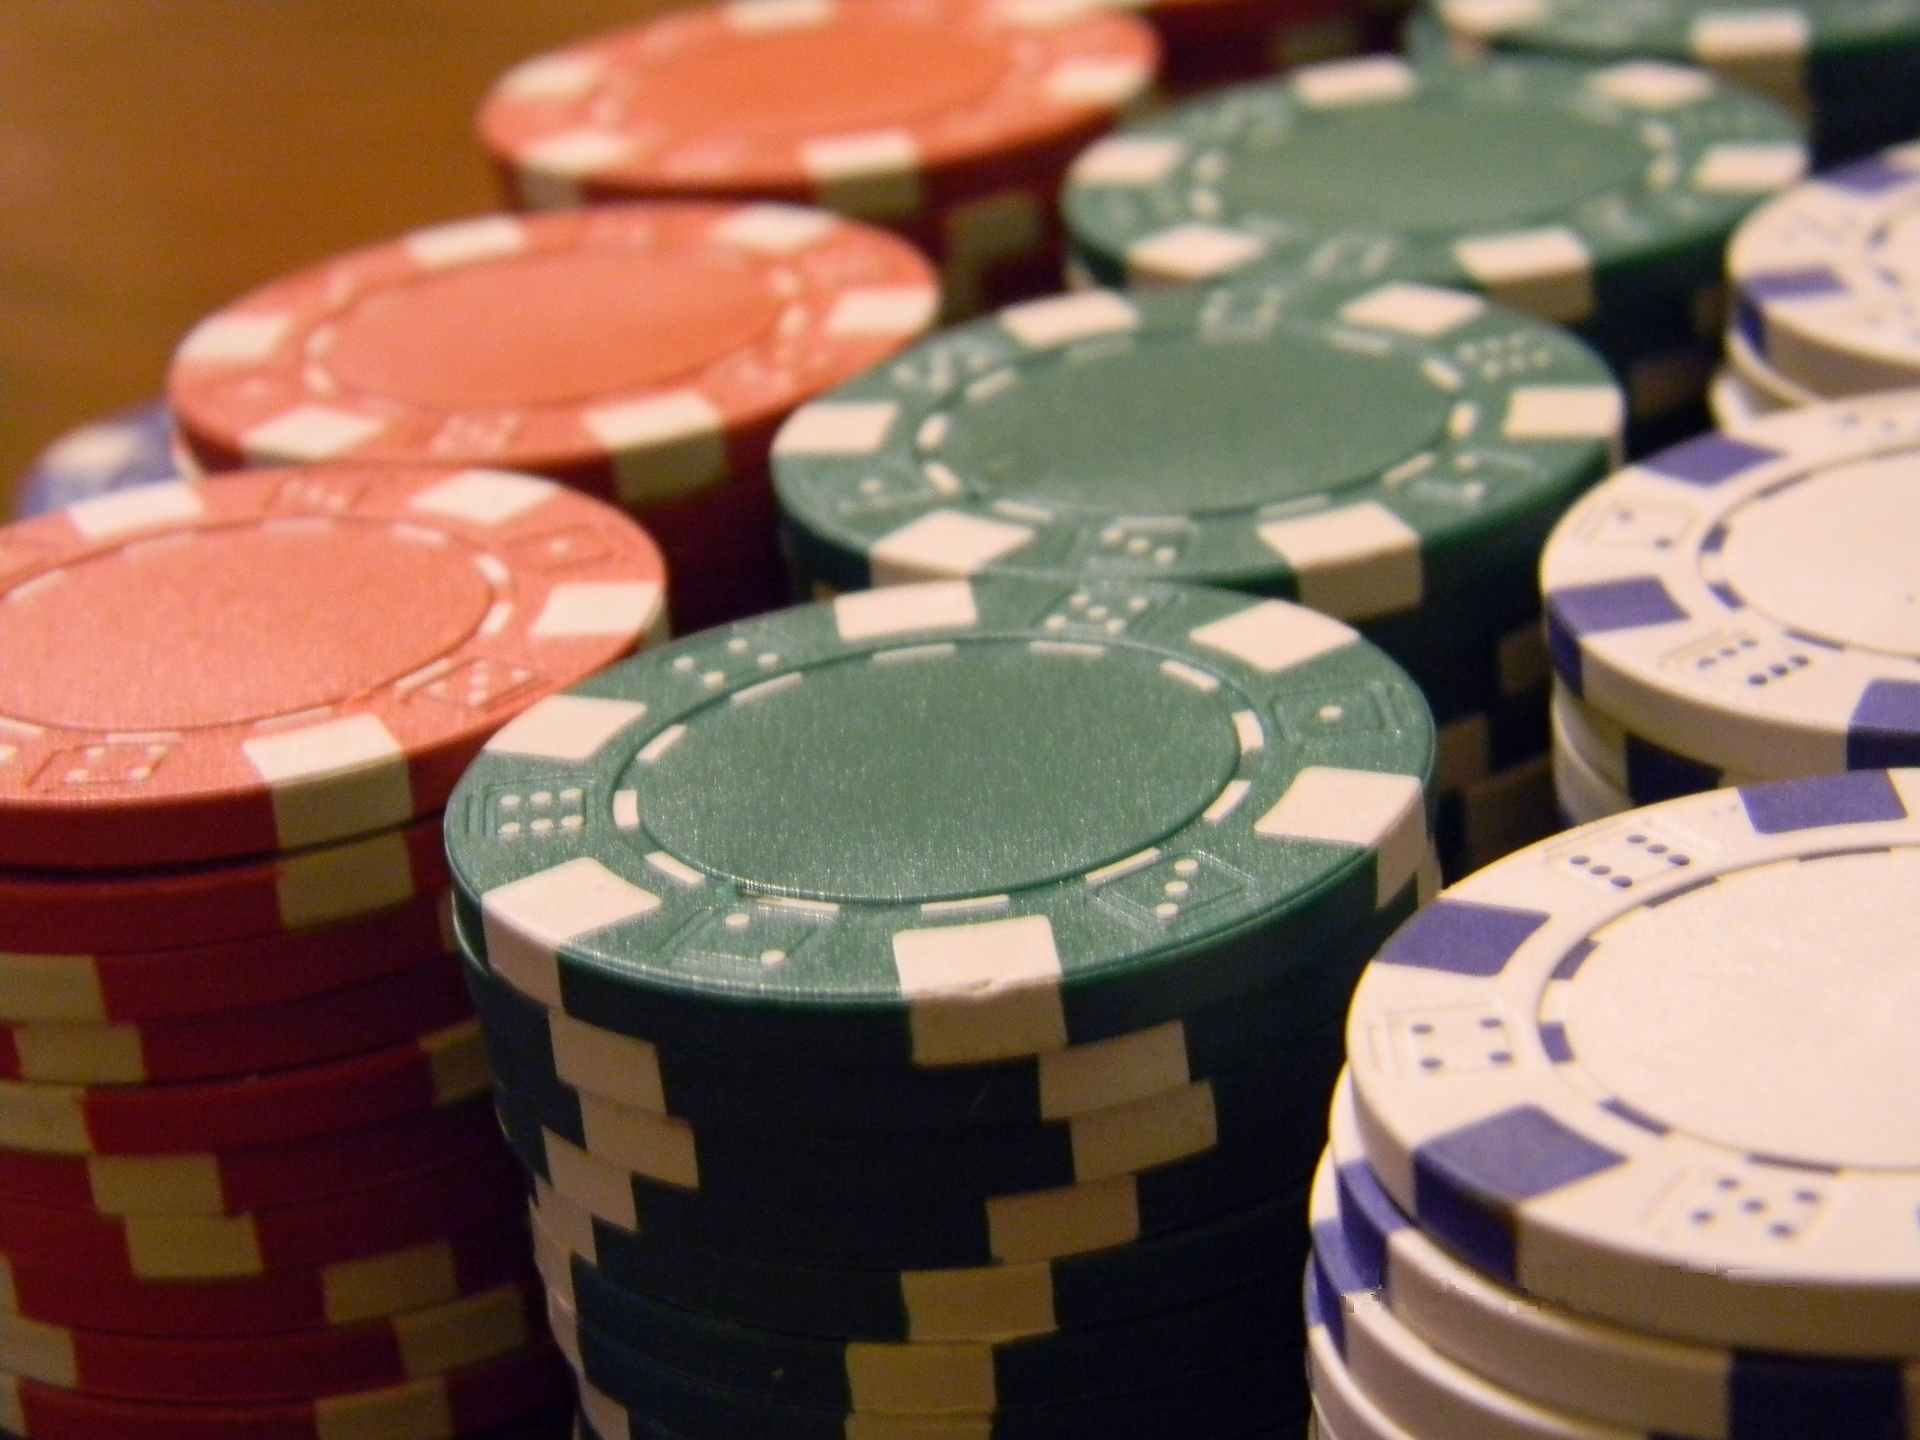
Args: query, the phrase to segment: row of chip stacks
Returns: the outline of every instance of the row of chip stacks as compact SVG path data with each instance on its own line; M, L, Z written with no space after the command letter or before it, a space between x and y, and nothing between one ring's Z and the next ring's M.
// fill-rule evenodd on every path
M570 1378L545 1326L516 1169L494 1126L482 1038L453 948L440 812L456 779L495 724L655 638L664 612L664 568L653 542L610 508L544 480L497 471L341 465L129 488L2 528L0 535L0 1219L0 1431L37 1440L161 1440L357 1434L559 1436Z
M1764 1440L1768 1437L1912 1435L1920 1351L1920 1251L1912 1225L1920 1168L1913 1136L1914 1057L1896 1013L1911 1013L1920 937L1920 771L1869 770L1699 792L1591 823L1500 861L1447 891L1397 934L1359 983L1348 1025L1349 1071L1341 1081L1312 1198L1313 1254L1306 1289L1317 1440Z
M554 1330L580 1377L584 1434L600 1440L843 1436L1299 1436L1307 1411L1297 1283L1306 1250L1306 1190L1341 1053L1340 1019L1358 971L1437 883L1428 827L1436 741L1419 689L1385 654L1342 623L1290 603L1200 587L1117 580L1101 590L1115 623L1087 615L1059 580L1001 576L865 590L693 636L638 656L532 708L492 739L447 811L459 942L486 1031L504 1125L532 1183L534 1235ZM543 835L525 824L544 805L555 822Z
M1719 398L1721 428L1636 464L1595 491L1550 538L1543 562L1555 680L1553 727L1559 804L1570 819L1588 820L1715 787L1915 763L1920 757L1920 678L1912 674L1916 644L1910 542L1920 518L1914 479L1920 465L1920 390L1896 388L1920 385L1920 274L1903 263L1920 217L1920 153L1910 144L1819 174L1761 208L1739 228L1728 256L1736 303Z

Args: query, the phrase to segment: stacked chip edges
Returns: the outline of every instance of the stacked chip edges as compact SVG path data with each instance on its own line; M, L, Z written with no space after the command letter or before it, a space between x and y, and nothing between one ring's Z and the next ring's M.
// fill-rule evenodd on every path
M373 1435L409 1440L561 1434L568 1374L544 1324L517 1175L494 1126L482 1040L453 950L439 812L458 773L491 730L539 698L654 638L664 611L664 571L653 543L615 511L546 480L491 471L325 465L120 490L0 530L0 948L0 1430L38 1440L266 1440Z
M1556 828L1548 761L1548 683L1536 572L1541 543L1561 513L1616 463L1623 401L1602 360L1569 334L1467 292L1417 284L1327 285L1258 274L1207 287L1086 291L1026 304L942 334L798 411L774 443L776 481L795 593L811 596L975 572L1048 579L1071 588L1073 624L1125 628L1110 587L1160 579L1216 584L1295 600L1360 627L1420 683L1440 728L1438 852L1449 875L1463 874Z
M1548 544L1542 566L1556 689L1553 719L1557 792L1563 813L1578 822L1718 787L1920 762L1920 647L1911 628L1912 567L1907 544L1920 517L1911 476L1920 461L1920 392L1906 391L1777 412L1728 432L1711 433L1633 465L1598 488L1564 520Z
M1716 418L1724 429L1778 410L1861 394L1920 386L1920 275L1904 257L1920 227L1920 144L1907 144L1831 169L1779 196L1749 217L1734 235L1727 259L1732 300Z
M488 215L434 227L344 255L267 285L200 322L176 350L167 388L186 450L207 471L340 460L387 465L455 463L544 475L619 506L647 526L668 560L672 625L690 631L776 606L783 598L765 450L775 428L796 404L885 357L924 331L939 307L928 264L902 240L822 211L774 203L660 202L533 216Z
M478 128L511 205L537 209L633 197L767 199L822 206L894 230L933 258L951 315L963 316L1056 288L1062 251L1054 201L1067 163L1148 89L1159 61L1154 31L1140 18L1075 0L1004 4L993 0L743 0L696 6L531 59L501 77L479 111Z
M1920 132L1920 7L1904 0L1889 4L1816 3L1750 7L1705 5L1696 0L1664 0L1624 7L1607 0L1433 0L1410 26L1410 45L1470 62L1494 54L1522 53L1604 63L1639 57L1700 65L1775 101L1808 125L1817 164L1828 166L1854 160Z
M742 623L647 653L526 712L477 759L448 808L459 939L498 1079L502 1121L530 1175L534 1229L555 1330L581 1378L584 1420L597 1440L823 1435L1298 1435L1305 1409L1296 1295L1308 1179L1341 1051L1340 1018L1355 974L1430 885L1431 723L1413 682L1348 627L1297 606L1202 588L1116 581L1103 592L1118 626L1079 613L1070 584L998 578L889 587Z
M1754 205L1801 176L1805 153L1793 120L1773 104L1687 66L1639 58L1600 67L1515 56L1468 68L1379 56L1306 67L1284 78L1227 90L1134 125L1091 147L1069 173L1064 206L1076 273L1091 283L1192 284L1247 270L1354 282L1396 279L1467 287L1578 332L1609 360L1631 399L1630 447L1636 454L1699 428L1725 316L1723 252L1735 225Z
M1920 858L1920 770L1863 771L1696 794L1584 826L1503 861L1444 893L1396 936L1359 983L1349 1024L1350 1069L1335 1094L1328 1150L1312 1188L1313 1255L1305 1283L1318 1440L1739 1440L1834 1434L1911 1435L1920 1375L1920 1274L1910 1224L1920 1174L1899 1093L1911 1082L1911 1058L1886 1022L1888 997L1912 984Z

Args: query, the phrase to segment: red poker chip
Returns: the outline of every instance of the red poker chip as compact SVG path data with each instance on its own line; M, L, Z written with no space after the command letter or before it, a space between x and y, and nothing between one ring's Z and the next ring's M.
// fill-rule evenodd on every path
M197 325L174 354L168 388L186 442L209 469L340 459L415 464L434 459L536 472L639 509L759 470L774 428L793 407L891 355L925 331L938 306L927 262L894 236L791 206L665 203L458 222L348 254L262 288Z
M0 1254L28 1258L62 1269L155 1281L224 1279L332 1265L393 1251L443 1235L456 1224L506 1223L523 1201L520 1180L509 1158L497 1147L491 1152L365 1191L297 1205L230 1216L103 1216L0 1200Z
M390 1046L455 1023L473 1012L457 960L436 954L423 963L358 985L268 1007L141 1023L0 1023L0 1077L45 1083L91 1085L175 1082L228 1078L316 1064Z
M661 629L665 567L656 545L627 518L545 479L487 469L341 465L122 491L0 532L0 866L104 870L210 861L303 849L389 829L438 810L473 753L508 717L625 655Z
M148 1337L55 1326L22 1317L0 1314L0 1371L68 1390L131 1399L231 1404L335 1395L409 1383L502 1356L525 1347L543 1328L538 1286L522 1282L506 1284L419 1311L339 1329L290 1332L267 1336L215 1338Z
M106 1216L181 1215L229 1215L307 1203L375 1188L499 1150L501 1140L490 1097L484 1095L366 1127L224 1151L136 1156L73 1156L0 1149L0 1200Z
M333 925L382 912L421 896L442 896L451 884L438 814L400 829L253 861L149 871L85 874L69 871L0 870L0 953L70 956L85 952L205 947Z
M506 1221L477 1218L472 1224L453 1224L436 1237L389 1251L325 1266L274 1270L241 1279L155 1281L63 1268L43 1257L9 1257L6 1311L51 1324L129 1334L182 1337L241 1337L347 1326L443 1304L500 1284L524 1280L531 1271L525 1211Z
M344 1436L458 1435L484 1440L478 1433L546 1411L571 1393L572 1373L550 1341L542 1340L506 1356L437 1377L345 1396L241 1405L209 1405L111 1399L12 1376L12 1419L24 1440L340 1440Z
M112 947L98 954L49 954L0 948L0 1019L13 1022L121 1023L209 1015L285 1003L358 984L420 964L430 956L451 954L447 892L443 887L352 920L180 948L155 950ZM38 888L22 877L13 894L74 894L74 903L89 914L86 886L46 880ZM135 946L151 936L128 934ZM6 892L7 880L0 874L0 895ZM58 927L58 911L46 920Z
M0 1147L61 1155L145 1155L230 1149L341 1131L423 1112L484 1094L491 1088L477 1021L471 1019L378 1051L315 1065L220 1081L164 1085L83 1087L0 1080Z
M1149 85L1158 56L1152 30L1133 17L1066 0L746 0L685 10L535 58L504 75L488 96L477 120L482 140L522 202L534 208L628 196L758 195L819 204L880 223L905 225L969 199L1028 183L1102 133Z

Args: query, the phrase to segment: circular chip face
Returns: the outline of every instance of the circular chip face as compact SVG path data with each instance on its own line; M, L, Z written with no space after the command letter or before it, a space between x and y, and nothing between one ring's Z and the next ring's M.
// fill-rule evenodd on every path
M168 1085L86 1087L0 1080L0 1146L42 1153L73 1155L145 1155L235 1148L345 1130L448 1105L484 1092L490 1084L476 1020L468 1019L389 1047L326 1063L229 1080Z
M763 459L767 435L794 405L879 361L925 330L938 305L929 264L901 240L818 211L768 204L654 203L527 217L487 216L422 231L340 257L262 288L196 326L172 359L168 391L186 442L210 469L334 459L406 463L449 462L535 471L632 506L646 506L751 474Z
M1771 1394L1804 1396L1809 1412L1857 1415L1863 1428L1897 1436L1906 1425L1904 1396L1920 1370L1920 1361L1848 1363L1780 1353L1767 1356L1764 1381L1748 1356L1726 1347L1703 1346L1634 1331L1537 1302L1476 1273L1436 1244L1406 1218L1380 1186L1367 1162L1349 1087L1343 1084L1334 1102L1327 1167L1315 1181L1312 1222L1316 1234L1330 1230L1327 1252L1344 1251L1355 1285L1376 1291L1402 1323L1450 1360L1523 1397L1635 1431L1712 1440L1739 1440L1753 1434L1761 1385Z
M421 1434L421 1416L443 1433L487 1440L485 1431L550 1408L571 1391L572 1378L563 1358L550 1342L542 1341L440 1376L328 1398L230 1404L187 1403L116 1399L52 1386L18 1376L0 1375L0 1383L11 1392L12 1418L23 1440L262 1440L329 1440L341 1432L340 1414L352 1415L354 1426L366 1434Z
M1920 1335L1920 1138L1909 1102L1920 1079L1903 1020L1920 1002L1920 771L1862 772L1700 794L1587 827L1498 863L1454 887L1403 929L1361 980L1347 1029L1356 1101L1368 1156L1384 1188L1432 1236L1481 1272L1593 1317L1707 1343L1836 1356L1878 1357Z
M628 1036L740 1054L835 1055L848 1063L951 1064L1025 1056L1143 1028L1246 989L1317 953L1294 939L1303 925L1329 938L1362 926L1409 884L1427 854L1424 794L1433 769L1433 729L1412 682L1347 626L1298 607L1213 591L1122 582L1099 587L1098 617L1073 585L1000 580L936 582L865 592L695 637L616 668L528 711L491 741L449 805L449 850L494 972L551 1008Z
M878 221L911 221L935 203L1007 185L1040 165L1057 166L1146 90L1158 56L1152 33L1140 20L1093 6L1035 0L738 0L670 15L530 60L499 80L478 116L481 138L527 204L537 208L633 195L769 196L819 204Z
M1604 69L1516 58L1476 66L1415 68L1399 58L1381 56L1308 67L1281 80L1231 89L1133 127L1088 149L1071 170L1064 205L1077 256L1101 282L1198 282L1257 265L1322 279L1401 280L1469 286L1550 321L1572 323L1627 314L1649 275L1703 253L1716 256L1736 222L1756 201L1800 177L1805 157L1792 121L1770 104L1685 67L1639 60Z
M403 1384L480 1362L526 1345L541 1307L534 1289L524 1283L505 1285L401 1317L334 1329L240 1338L160 1338L54 1326L17 1316L0 1315L0 1369L26 1379L101 1396L230 1404L332 1395ZM430 1334L433 1345L417 1343Z
M1607 470L1623 419L1624 401L1601 360L1573 337L1463 292L1402 283L1355 291L1252 278L1205 290L1089 291L1030 303L940 335L795 413L775 440L775 477L798 570L838 589L992 572L1052 580L1195 581L1290 598L1350 621L1418 608L1428 592L1470 593L1501 560L1522 571L1553 517Z
M174 452L172 416L163 401L153 401L71 431L41 453L24 479L15 498L16 515L29 517L115 492L178 477L182 470Z
M1920 456L1920 395L1897 394L1779 413L1734 433L1707 435L1640 462L1593 491L1557 528L1542 561L1553 661L1569 690L1631 732L1723 770L1781 778L1920 761L1920 594L1915 593L1911 539L1920 523L1920 490L1912 481Z
M1837 396L1920 384L1920 143L1828 172L1797 187L1763 208L1742 225L1729 252L1729 275L1737 287L1739 332L1768 365L1820 394Z
M300 849L386 829L437 810L478 745L513 712L618 658L663 629L665 568L651 539L617 512L550 481L499 471L341 465L145 487L0 530L0 730L0 865L106 870Z

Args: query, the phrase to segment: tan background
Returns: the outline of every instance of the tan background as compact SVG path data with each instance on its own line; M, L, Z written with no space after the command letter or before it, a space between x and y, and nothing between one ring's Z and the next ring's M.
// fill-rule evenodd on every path
M494 204L494 191L471 132L471 112L491 79L518 58L665 6L648 0L0 0L0 483L8 492L39 449L71 426L157 394L173 343L202 314L260 282L330 252Z

